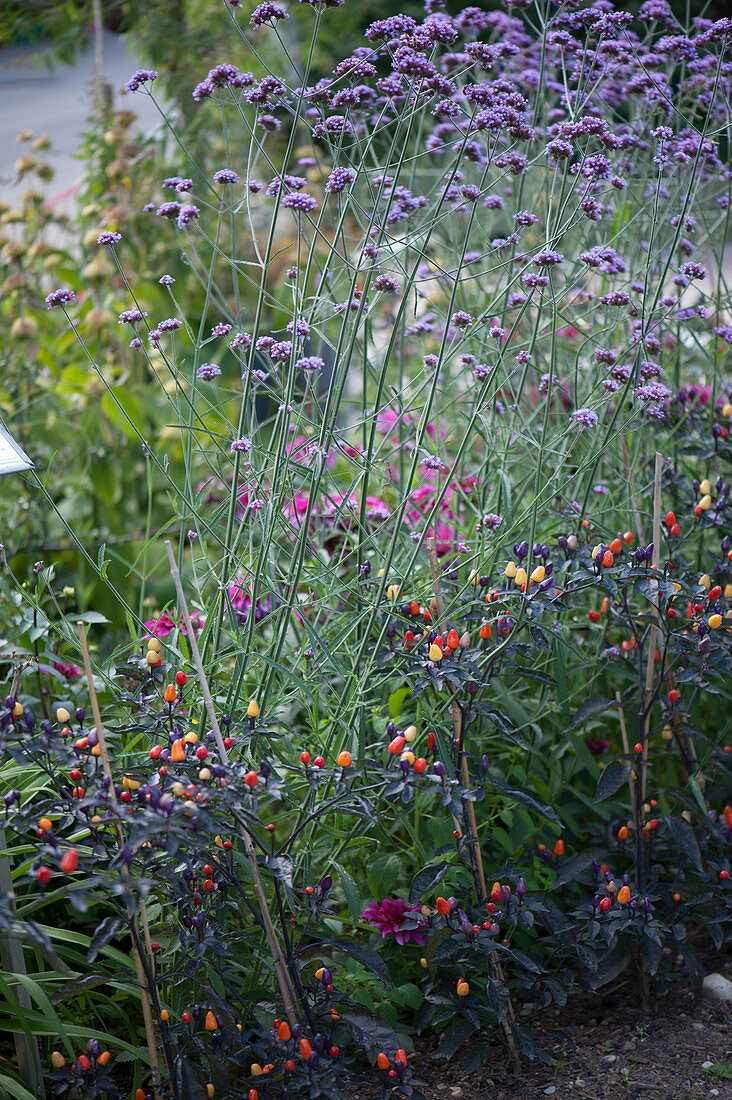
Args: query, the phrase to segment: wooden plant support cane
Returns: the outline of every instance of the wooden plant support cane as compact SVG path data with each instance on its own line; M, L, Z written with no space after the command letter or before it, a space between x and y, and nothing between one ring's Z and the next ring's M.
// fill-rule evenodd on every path
M471 784L467 760L464 750L463 716L456 698L456 690L453 685L448 685L451 696L451 709L454 728L454 736L460 752L460 775L463 784L466 788ZM466 807L469 826L471 834L471 847L483 899L488 900L487 887L477 831L477 823L473 801L467 801ZM441 583L441 577L434 539L426 539L425 546L427 551L435 594L435 605L439 622L444 623L444 602ZM509 994L507 1014L502 1023L508 1051L515 1068L520 1067L520 1060L511 1025L515 1015L511 999ZM496 950L492 949L489 956L490 966L500 981L504 981L502 968ZM458 828L461 824L456 821Z
M642 775L638 777L641 787L641 801L645 803L647 780L647 766L650 724L650 712L653 693L653 678L656 648L659 630L660 612L656 606L656 617L650 628L646 670L645 689L643 704L642 735L643 748L642 755ZM655 458L653 511L653 527L652 532L653 544L652 567L654 571L658 571L660 567L661 489L663 460L661 454L657 452Z
M153 1079L154 1096L159 1100L161 1079L156 1039L151 1006L151 992L138 944L134 918L131 914L129 920L133 926L132 945L138 984L140 988L145 1033ZM84 623L80 620L77 624L85 673L88 685L91 707L98 739L102 769L109 782L109 801L118 809L114 785L114 780L96 692L93 679L93 674ZM140 914L148 959L152 958L148 919L144 899L139 898ZM120 849L125 845L120 819L116 819L115 828Z
M624 711L622 703L622 697L620 692L616 691L615 696L618 707L618 711L623 749L626 756L630 756L630 750ZM633 770L631 769L628 778L628 784L630 795L634 829L637 830L639 826L637 818L637 811L635 787L635 781L633 777Z
M622 433L620 437L624 466L630 494L636 528L636 532L640 543L645 543L640 515L640 512L633 488L632 473L632 468L629 453L625 437Z
M285 1011L291 1027L297 1023L295 1005L296 997L282 948L277 936L262 881L253 841L250 832L242 824L241 831L265 930ZM224 745L211 693L193 628L179 572L170 541L166 539L165 544L171 574L176 590L179 605L187 631L187 638L195 664L208 717L222 763L228 763L228 752Z
M645 545L646 541L643 529L640 511L633 487L631 463L626 441L624 435L621 435L622 450L626 476L630 490L632 507L639 543ZM661 456L657 454L654 480L654 545L658 547L660 556L660 491L662 467L659 471L659 460ZM690 772L687 766L687 758L682 746L678 732L677 739L681 753L684 771L688 780ZM674 680L672 675L669 671L666 676L666 681L669 692L674 686ZM681 723L680 716L675 712L672 718L672 725L677 728ZM658 511L655 510L657 484L659 487L658 498ZM693 743L689 737L687 741L690 750L694 753ZM643 795L645 798L645 770L644 768L643 787ZM660 617L656 608L656 616L660 626ZM655 522L656 514L659 522ZM655 654L655 638L653 653Z

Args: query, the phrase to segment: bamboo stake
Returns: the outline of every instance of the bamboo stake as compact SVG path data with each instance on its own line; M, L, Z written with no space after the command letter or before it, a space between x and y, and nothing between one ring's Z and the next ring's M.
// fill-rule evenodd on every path
M471 782L464 747L464 739L462 726L463 716L456 699L456 690L450 683L451 707L456 744L461 747L460 769L463 785L467 788ZM466 805L468 820L471 833L472 849L484 902L487 899L487 888L480 845L478 841L477 823L473 801L468 801ZM426 539L425 546L427 551L435 594L435 605L439 622L444 622L444 602L441 581L441 577L434 539ZM516 1018L511 998L509 993L507 1014L502 1025L510 1057L516 1069L521 1063L510 1022ZM497 953L494 948L489 955L490 964L499 980L504 981L503 971Z
M645 540L642 527L640 512L633 488L631 462L625 437L622 433L620 437L624 465L627 480L630 492L637 535L640 543L645 545Z
M133 931L132 946L138 984L140 987L144 1026L152 1073L155 1098L159 1098L161 1078L156 1040L151 1005L151 992L141 955L137 944L134 917L130 914L129 920ZM85 673L88 685L90 700L100 751L100 757L104 773L109 782L109 800L117 808L114 779L93 678L93 674L84 623L80 620L77 624ZM148 921L144 899L140 898L139 905L147 951L150 958L151 952ZM124 836L118 816L114 825L120 848L124 847Z
M277 979L285 1010L291 1025L298 1023L295 1008L296 995L288 970L284 954L275 930L262 881L251 833L241 824L242 836L252 875L255 892L259 902L266 935L272 955ZM179 572L170 541L166 539L165 544L171 574L176 590L180 609L186 626L188 643L194 660L208 717L222 763L228 764L228 752L224 745L211 692L205 672L190 616Z
M656 605L655 612L655 620L651 625L649 633L649 646L647 658L645 689L643 704L642 737L643 748L642 753L642 774L639 778L641 786L641 800L645 803L647 780L647 766L650 724L650 711L653 692L653 678L656 648L659 630L660 611ZM655 460L653 513L653 542L652 567L656 573L660 567L661 483L662 477L663 459L660 453L656 452Z
M629 743L621 693L616 691L615 696L618 706L618 710L623 748L626 756L630 755ZM635 782L632 769L628 778L628 784L630 793L634 827L637 831L639 825L637 818L637 813L635 789Z

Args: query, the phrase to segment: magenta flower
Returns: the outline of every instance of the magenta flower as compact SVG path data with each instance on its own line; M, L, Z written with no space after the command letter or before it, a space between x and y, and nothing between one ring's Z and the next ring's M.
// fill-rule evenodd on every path
M54 661L53 664L54 669L67 679L71 680L81 675L82 669L73 664L59 661Z
M405 898L386 898L381 902L374 902L361 914L361 921L381 930L382 939L393 933L397 943L403 946L411 940L419 945L424 945L426 941L421 930L426 923L421 916L419 908L409 906Z
M147 631L151 634L158 637L167 637L176 627L176 622L168 612L162 612L158 617L145 622L144 625ZM200 615L197 611L191 614L191 623L195 634L198 635L203 628L205 621L205 617ZM180 628L183 634L187 634L187 629L181 618L180 624Z
M150 633L157 637L165 637L175 629L175 621L167 612L163 612L157 618L144 622L145 629Z

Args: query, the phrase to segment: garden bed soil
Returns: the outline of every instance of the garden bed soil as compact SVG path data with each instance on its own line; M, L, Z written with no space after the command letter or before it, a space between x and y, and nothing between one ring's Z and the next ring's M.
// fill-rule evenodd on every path
M548 1010L535 1028L535 1042L550 1054L552 1065L526 1064L519 1073L513 1073L502 1050L476 1072L463 1077L458 1057L447 1063L430 1059L430 1045L418 1040L411 1062L426 1100L527 1100L547 1096L560 1100L698 1100L709 1097L732 1100L732 1004L720 1004L704 995L697 1005L683 984L657 999L653 1016L643 1016L631 979L626 977L602 995L581 995L571 998L566 1006ZM350 1092L348 1100L379 1100L380 1091L361 1087ZM718 957L714 968L732 979L732 964L729 959L722 966Z

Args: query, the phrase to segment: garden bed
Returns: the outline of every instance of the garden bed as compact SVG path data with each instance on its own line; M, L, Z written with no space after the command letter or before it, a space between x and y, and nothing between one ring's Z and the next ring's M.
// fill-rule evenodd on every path
M724 1100L732 1094L732 1031L730 1027L730 1006L705 996L696 1004L683 981L657 998L652 1016L646 1017L638 1006L637 991L627 977L599 996L574 995L564 1007L556 1007L540 1017L534 1040L551 1056L551 1065L526 1064L519 1073L510 1072L504 1052L498 1052L478 1071L462 1076L459 1057L447 1064L430 1057L435 1044L419 1039L412 1064L425 1100L527 1100L549 1095L558 1100L700 1100L717 1095ZM379 1100L380 1091L357 1087L349 1093L349 1100ZM725 975L732 978L732 961L729 950L711 961ZM470 1048L462 1053L469 1058Z

